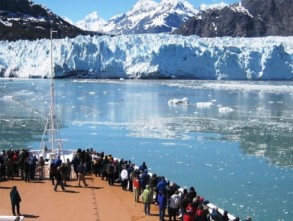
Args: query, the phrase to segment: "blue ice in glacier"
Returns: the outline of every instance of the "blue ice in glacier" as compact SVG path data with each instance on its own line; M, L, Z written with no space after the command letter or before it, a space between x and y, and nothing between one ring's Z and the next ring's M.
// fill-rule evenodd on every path
M100 36L79 36L75 38L53 39L54 76L59 77L102 78L161 78L206 79L253 80L293 80L293 37L234 38L229 37L215 38L202 38L195 36L187 36L164 34L142 34L140 35ZM23 40L12 42L0 41L0 77L18 77L23 78L38 77L42 78L50 77L50 40L46 39L32 41Z

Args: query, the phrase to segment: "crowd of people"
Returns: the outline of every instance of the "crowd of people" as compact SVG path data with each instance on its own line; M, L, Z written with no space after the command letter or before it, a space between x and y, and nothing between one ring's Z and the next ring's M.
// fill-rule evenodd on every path
M49 172L49 177L56 192L59 185L64 192L68 181L73 179L78 181L79 188L82 183L84 187L88 186L85 179L86 175L91 174L108 182L109 186L120 185L123 191L129 191L133 193L135 202L144 204L144 211L145 215L151 215L151 204L156 204L159 209L159 220L164 221L167 216L169 221L181 220L182 221L225 221L229 219L227 210L222 215L216 206L211 212L207 204L210 203L197 193L194 187L187 189L181 188L175 183L169 181L163 176L158 176L157 174L148 172L148 168L145 162L137 166L129 160L119 159L114 158L111 154L107 155L102 152L97 152L91 149L84 150L78 149L72 160L68 159L63 163L59 156L56 159L52 158L44 160L42 156L39 159L28 150L22 149L20 150L14 150L2 151L0 158L0 180L12 179L16 176L20 176L20 178L26 182L37 179L42 180L45 178L45 165L47 161ZM235 221L240 220L237 216ZM248 217L247 221L252 219Z
M44 172L45 160L41 156L39 160L35 155L33 155L26 149L14 150L10 149L6 151L4 149L0 155L0 181L9 180L13 180L16 176L20 176L23 181L27 182L31 182L29 181L34 180L37 178L36 174L38 173L38 179L40 180L44 179Z

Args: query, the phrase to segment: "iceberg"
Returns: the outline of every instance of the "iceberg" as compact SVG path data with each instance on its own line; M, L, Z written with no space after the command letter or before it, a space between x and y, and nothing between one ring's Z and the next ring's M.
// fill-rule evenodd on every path
M142 34L140 35L100 36L79 36L75 38L53 39L54 76L58 78L75 77L73 78L132 79L202 79L235 80L293 80L293 37L234 38L230 37L214 38L202 38L195 36L186 36L167 34ZM33 41L23 40L12 42L0 41L0 77L35 78L50 78L50 40L46 39Z
M229 113L234 111L234 109L229 107L220 107L219 109L219 113Z
M185 97L181 99L173 98L175 99L171 99L168 101L168 105L181 105L179 104L188 105L189 103L189 102L188 98Z
M197 108L209 108L213 106L213 103L211 102L197 102L196 105Z

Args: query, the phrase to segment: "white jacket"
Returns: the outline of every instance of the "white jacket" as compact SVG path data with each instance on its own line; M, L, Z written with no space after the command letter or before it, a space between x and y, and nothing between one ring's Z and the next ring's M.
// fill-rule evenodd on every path
M121 172L120 176L122 180L127 180L128 178L128 171L125 169L124 168Z
M174 194L170 197L169 206L170 207L176 209L180 208L179 207L180 196L178 194Z

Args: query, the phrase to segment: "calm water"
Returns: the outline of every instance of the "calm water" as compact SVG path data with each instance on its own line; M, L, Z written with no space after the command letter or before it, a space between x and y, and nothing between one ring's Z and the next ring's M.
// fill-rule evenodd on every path
M292 220L293 214L293 114L293 82L276 82L272 83L258 82L175 81L92 81L58 80L56 84L57 117L60 121L61 135L64 140L63 147L68 149L75 148L93 148L98 151L103 151L125 159L130 159L138 165L144 160L151 171L166 177L182 186L194 186L200 194L213 203L244 219L248 214L255 220L265 221ZM0 80L0 149L27 147L38 150L48 113L49 97L49 80ZM190 105L168 106L169 99L188 97ZM234 111L225 113L218 112L220 107L228 107ZM214 105L208 107L200 107L199 102L210 102Z

